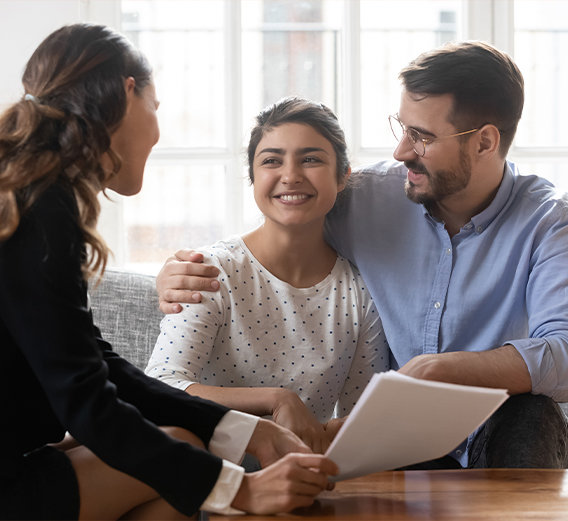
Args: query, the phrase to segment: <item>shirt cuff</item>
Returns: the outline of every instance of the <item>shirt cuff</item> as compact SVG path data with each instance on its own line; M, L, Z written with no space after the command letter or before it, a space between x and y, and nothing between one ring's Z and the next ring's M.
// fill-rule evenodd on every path
M240 487L244 473L244 469L226 460L223 460L223 466L216 483L214 487L200 508L200 509L208 512L226 515L237 514L244 514L244 512L230 506L236 495Z
M260 418L253 415L233 410L229 410L218 423L210 440L208 450L215 455L225 460L235 463L240 463L244 457L245 451L247 446Z
M502 343L513 345L523 358L527 366L531 378L532 390L532 394L543 394L549 396L557 401L566 401L566 394L562 394L562 388L559 389L557 374L554 358L549 344L546 339L540 338L527 338L529 339L512 340Z

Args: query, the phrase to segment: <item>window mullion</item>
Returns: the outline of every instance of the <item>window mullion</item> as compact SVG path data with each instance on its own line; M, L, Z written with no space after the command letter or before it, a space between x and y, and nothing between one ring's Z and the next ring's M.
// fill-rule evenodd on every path
M514 55L514 4L513 0L493 0L493 14L492 18L493 32L493 37L492 42L496 47L512 56Z
M361 106L360 102L361 96L360 37L360 0L345 0L344 4L345 14L345 23L343 43L343 50L344 88L344 100L343 104L344 110L342 121L347 141L350 145L353 162L357 162L361 152Z
M241 0L225 0L225 18L226 35L225 46L225 60L226 82L225 92L227 112L227 134L226 138L230 158L225 164L226 187L225 196L225 204L229 218L224 226L224 236L231 235L243 229L243 185L241 181L242 168L241 153L243 139L242 132L242 89Z
M112 191L108 191L106 195L100 194L99 199L101 210L97 228L113 253L110 263L116 265L124 265L127 257L127 238L124 214L124 198ZM83 0L78 4L79 19L104 24L114 28L118 31L122 31L121 0L111 0L107 2L98 2L94 0Z
M464 9L464 34L466 39L473 39L486 41L492 43L494 39L494 28L495 24L493 20L494 12L494 0L465 0Z

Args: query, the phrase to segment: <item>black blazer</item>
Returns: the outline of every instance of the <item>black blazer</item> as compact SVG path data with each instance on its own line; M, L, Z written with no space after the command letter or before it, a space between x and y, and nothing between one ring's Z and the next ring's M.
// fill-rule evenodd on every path
M60 441L66 430L109 465L141 480L156 490L177 509L188 515L196 511L214 486L222 466L222 460L207 452L170 438L159 429L158 424L184 427L200 437L207 446L215 427L226 412L226 408L208 401L193 397L147 376L114 352L94 325L88 304L87 287L81 272L81 262L85 249L82 233L77 224L78 206L71 190L59 180L46 190L23 217L15 234L0 245L0 363L3 370L0 380L0 465L7 469L7 463L16 464L23 454L48 443Z

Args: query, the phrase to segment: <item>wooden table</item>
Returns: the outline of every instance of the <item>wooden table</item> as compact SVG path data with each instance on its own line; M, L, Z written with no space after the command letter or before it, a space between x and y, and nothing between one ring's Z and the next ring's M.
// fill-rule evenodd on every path
M313 520L387 520L391 521L424 520L440 521L491 520L503 521L544 520L549 521L568 520L568 470L492 469L480 470L393 471L379 473L338 483L334 491L321 493L311 507L288 514L275 516L233 516L232 521L275 521L308 517ZM225 520L229 517L209 514L209 521Z

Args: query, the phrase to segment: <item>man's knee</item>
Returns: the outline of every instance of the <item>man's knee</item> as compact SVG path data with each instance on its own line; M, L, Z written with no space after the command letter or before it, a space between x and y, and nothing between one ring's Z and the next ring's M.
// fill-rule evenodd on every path
M566 418L560 407L548 396L527 394L511 396L491 417L477 435L472 446L470 461L470 466L533 468L566 468L568 461L568 427Z

